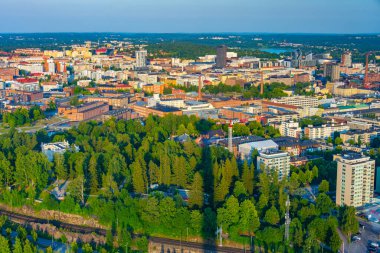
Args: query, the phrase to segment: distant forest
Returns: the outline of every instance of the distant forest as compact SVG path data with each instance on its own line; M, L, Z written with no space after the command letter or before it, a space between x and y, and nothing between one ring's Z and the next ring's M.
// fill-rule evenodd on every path
M277 54L264 53L260 51L255 51L270 48L282 48L292 51L297 47L306 53L311 52L315 53L330 52L332 56L338 58L343 51L348 50L353 51L353 61L363 61L365 52L370 51L380 51L380 36L372 34L366 35L345 35L311 34L200 34L166 34L110 33L32 33L28 34L0 34L0 51L9 51L20 48L62 49L63 46L70 46L74 44L81 44L85 41L99 42L102 43L114 41L121 41L130 42L134 44L149 44L152 52L155 53L161 49L177 57L187 57L191 58L215 52L215 46L222 44L227 45L231 50L245 53L240 55L250 55L267 58L278 58ZM280 47L282 43L303 44L296 46L287 46ZM189 48L195 53L189 55ZM263 55L257 53L261 52Z

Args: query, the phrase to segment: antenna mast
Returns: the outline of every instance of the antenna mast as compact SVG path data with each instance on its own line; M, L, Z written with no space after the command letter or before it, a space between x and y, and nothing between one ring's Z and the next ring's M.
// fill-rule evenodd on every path
M289 210L290 206L290 202L289 195L287 197L286 206L285 223L285 241L288 242L289 240L289 229L291 220Z

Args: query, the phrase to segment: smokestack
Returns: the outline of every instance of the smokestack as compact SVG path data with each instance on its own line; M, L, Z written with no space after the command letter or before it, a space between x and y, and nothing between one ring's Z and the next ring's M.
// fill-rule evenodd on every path
M365 70L365 74L363 82L364 84L364 88L370 88L370 84L368 78L368 71L369 65L368 67L369 63L369 57L372 52L368 52L367 54L366 52L366 57Z
M260 94L263 95L264 91L264 85L263 72L262 71L260 72L261 76L261 85Z
M231 152L233 152L232 138L233 126L232 121L230 121L230 123L228 127L228 150Z
M199 78L198 91L198 100L201 100L202 98L202 77L200 74Z

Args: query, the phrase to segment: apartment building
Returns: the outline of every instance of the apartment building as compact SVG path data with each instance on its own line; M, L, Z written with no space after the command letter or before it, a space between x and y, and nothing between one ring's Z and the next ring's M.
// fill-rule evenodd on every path
M140 50L135 52L136 62L136 68L145 68L146 66L147 51L145 50Z
M277 103L295 106L302 107L318 107L320 103L319 104L319 100L315 97L307 96L293 96L289 97L285 97L277 99L272 99L272 101Z
M349 142L347 141L352 140L356 143L368 144L370 143L372 139L379 136L380 132L377 130L371 129L367 129L369 130L353 130L340 134L340 138L341 138L343 142Z
M261 122L264 124L268 124L276 122L293 121L298 121L300 117L300 116L298 113L292 112L283 113L279 111L275 110L276 111L264 113L261 117Z
M287 122L282 121L280 126L279 129L281 135L283 136L287 136L296 138L300 138L302 133L302 130L298 122L291 121Z
M324 75L325 77L329 77L331 80L332 81L339 81L340 77L340 66L336 64L328 63L330 64L325 64L324 69Z
M358 153L349 153L351 154L335 155L333 159L337 161L337 174L336 197L336 205L345 205L357 207L363 206L365 204L370 203L374 193L375 173L375 161Z
M290 172L290 157L288 153L283 151L275 150L277 149L273 149L271 150L267 150L260 152L258 157L257 158L257 169L261 170L262 169L266 170L267 172L272 171L276 171L278 174L279 180L283 180L281 179L288 177Z
M304 135L310 139L325 139L329 137L332 137L334 132L341 132L348 131L350 127L346 124L342 123L340 124L334 124L318 126L314 126L310 125L304 128Z
M84 101L87 102L101 102L106 103L113 108L125 108L134 100L132 96L128 94L120 94L122 95L108 96L91 96L84 98Z
M153 84L148 84L143 86L142 89L144 92L156 94L163 94L164 92L164 86L165 88L164 84L160 83L157 83Z

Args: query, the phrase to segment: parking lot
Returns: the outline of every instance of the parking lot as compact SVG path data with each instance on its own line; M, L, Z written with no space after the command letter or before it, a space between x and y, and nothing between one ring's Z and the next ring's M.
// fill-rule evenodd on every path
M368 244L370 241L375 242L379 242L380 240L380 224L375 223L371 222L368 222L362 219L359 219L361 225L365 225L364 226L364 230L362 226L361 226L360 231L360 235L358 236L362 239L359 241L353 242L349 244L346 241L344 248L344 252L346 253L369 252L368 249ZM378 249L377 252L380 253L380 249Z

